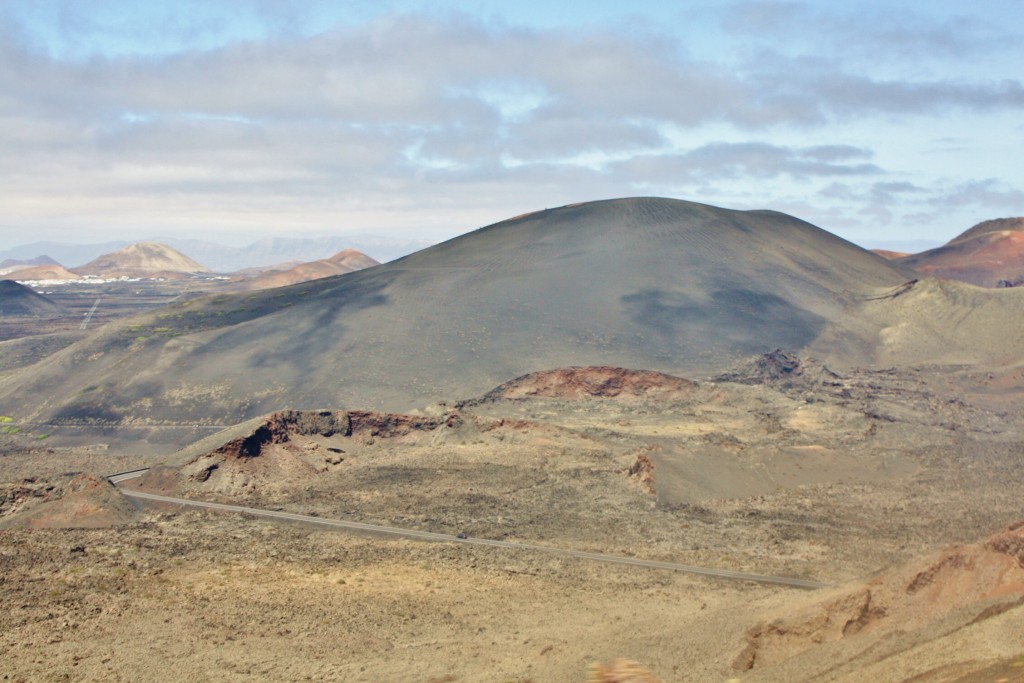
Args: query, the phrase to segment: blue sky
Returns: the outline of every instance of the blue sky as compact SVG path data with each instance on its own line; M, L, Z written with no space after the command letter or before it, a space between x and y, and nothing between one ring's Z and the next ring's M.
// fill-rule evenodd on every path
M865 246L916 249L943 242L983 219L1024 214L1024 73L1024 46L1017 2L647 2L619 3L352 1L213 0L164 2L7 0L0 4L0 249L41 239L85 242L173 235L239 244L265 236L351 233L441 239L526 211L585 200L634 195L670 196L739 209L769 208L788 212Z

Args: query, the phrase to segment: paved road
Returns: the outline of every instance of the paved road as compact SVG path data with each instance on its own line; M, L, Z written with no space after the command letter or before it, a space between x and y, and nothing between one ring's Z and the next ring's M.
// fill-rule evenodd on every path
M667 562L612 555L523 543L517 543L479 538L460 538L454 535L334 519L277 511L170 497L121 488L121 492L128 497L190 507L246 514L267 519L288 521L325 527L348 529L426 541L436 541L534 551L601 562L667 570L718 578L778 585L806 589L820 589L829 585L808 579L772 576L719 569L698 567ZM140 477L146 469L112 475L108 478L113 484Z

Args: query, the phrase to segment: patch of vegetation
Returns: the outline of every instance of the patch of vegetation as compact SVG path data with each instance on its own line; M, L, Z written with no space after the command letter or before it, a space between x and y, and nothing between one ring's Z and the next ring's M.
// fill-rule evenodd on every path
M0 416L0 423L8 423L13 422L13 418L9 416Z

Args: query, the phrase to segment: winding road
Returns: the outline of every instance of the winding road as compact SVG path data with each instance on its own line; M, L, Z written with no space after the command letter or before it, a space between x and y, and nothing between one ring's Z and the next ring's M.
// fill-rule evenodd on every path
M613 555L524 543L519 543L472 537L463 538L447 534L364 523L346 520L331 519L286 512L178 498L148 493L125 488L119 488L122 494L130 498L196 508L244 514L272 520L293 522L330 528L360 531L425 541L444 542L534 551L550 554L607 563L666 570L730 580L745 581L805 589L828 588L828 584L802 578L774 576L686 565L668 562ZM109 476L108 480L115 485L128 480L141 477L148 469L141 469Z

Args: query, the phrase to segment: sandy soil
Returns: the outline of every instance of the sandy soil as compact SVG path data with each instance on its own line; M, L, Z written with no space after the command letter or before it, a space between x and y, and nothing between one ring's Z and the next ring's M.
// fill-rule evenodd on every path
M262 524L230 516L185 513L153 518L112 534L108 531L10 531L0 534L5 609L0 617L0 655L12 680L157 680L512 681L584 681L589 664L623 655L640 660L666 680L715 680L730 656L719 640L723 634L741 638L739 615L751 596L764 594L764 589L709 583L663 572L629 570L513 552L497 553L444 545L391 541Z
M663 681L857 681L868 670L872 680L953 680L982 671L1013 672L1024 612L1009 588L994 601L992 587L965 588L964 575L941 558L983 552L946 550L949 543L974 543L1020 518L1020 411L1007 409L1006 396L1021 395L1013 374L990 377L997 400L966 400L963 388L987 377L960 370L834 372L808 360L778 354L727 373L729 381L684 383L668 379L677 392L644 399L649 375L542 373L534 388L518 380L514 398L495 394L402 416L353 411L289 414L250 422L180 454L169 471L142 484L195 497L476 536L526 541L722 568L813 577L838 586L819 594L602 565L532 553L371 538L167 508L145 510L115 530L9 530L0 532L4 611L0 655L21 680L162 680L169 660L181 680L309 679L314 680L583 681L590 663L624 657L641 662ZM117 470L132 459L96 449L66 459ZM5 458L27 472L35 461L59 478L49 453L12 450ZM929 588L908 595L905 587L930 570ZM971 577L997 585L1012 567ZM752 638L761 653L749 667ZM821 613L834 615L825 627L814 620Z

